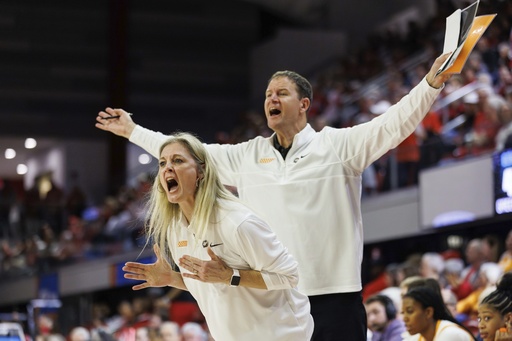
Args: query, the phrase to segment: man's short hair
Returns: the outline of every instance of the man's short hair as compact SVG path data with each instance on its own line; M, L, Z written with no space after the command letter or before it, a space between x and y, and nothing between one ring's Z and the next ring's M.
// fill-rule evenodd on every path
M269 84L275 78L285 77L291 80L295 84L301 100L301 98L308 98L312 103L313 97L313 92L312 87L309 81L305 78L299 74L293 71L283 70L285 71L280 71L276 72L272 75L268 81Z
M395 306L393 301L388 296L380 294L376 294L368 298L365 303L367 305L374 302L378 302L382 304L384 306L386 315L388 321L394 320L396 318L397 314L397 310Z

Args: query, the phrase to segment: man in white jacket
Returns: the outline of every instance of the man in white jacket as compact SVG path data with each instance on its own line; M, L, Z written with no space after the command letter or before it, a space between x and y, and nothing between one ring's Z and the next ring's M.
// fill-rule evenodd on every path
M264 110L269 128L275 132L270 138L257 137L246 142L233 145L210 144L206 146L216 163L223 183L237 188L240 198L263 217L299 263L299 290L309 296L315 325L313 340L366 340L366 314L361 296L361 268L364 240L360 205L361 191L361 175L364 169L411 134L429 110L443 85L450 75L442 74L436 76L436 72L447 57L443 55L437 58L428 74L411 92L381 115L369 122L349 128L337 129L327 127L318 133L307 123L307 112L311 104L312 90L310 83L296 72L284 71L275 73L269 81L265 94ZM136 125L127 112L121 109L108 108L98 114L96 127L126 138L157 156L161 144L168 136Z

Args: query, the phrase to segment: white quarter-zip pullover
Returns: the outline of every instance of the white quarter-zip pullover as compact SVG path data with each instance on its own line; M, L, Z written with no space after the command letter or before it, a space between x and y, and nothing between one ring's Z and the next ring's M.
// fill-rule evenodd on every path
M226 185L236 186L241 200L263 218L299 263L299 290L308 296L316 295L360 291L362 287L361 278L361 266L364 241L360 203L361 195L361 174L365 168L396 146L412 133L427 113L441 90L432 88L424 78L413 90L385 113L366 123L352 127L338 129L327 127L317 133L309 124L295 136L290 150L285 160L273 146L273 136L267 138L259 137L234 145L207 144L207 148L217 165L222 182ZM140 146L157 157L161 144L168 138L163 134L136 126L130 137L130 141Z

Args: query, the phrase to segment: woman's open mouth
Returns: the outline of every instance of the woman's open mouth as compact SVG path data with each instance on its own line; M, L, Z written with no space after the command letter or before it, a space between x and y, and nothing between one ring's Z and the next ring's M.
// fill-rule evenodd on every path
M166 180L167 184L167 188L169 192L177 187L178 185L177 181L174 179L170 178Z

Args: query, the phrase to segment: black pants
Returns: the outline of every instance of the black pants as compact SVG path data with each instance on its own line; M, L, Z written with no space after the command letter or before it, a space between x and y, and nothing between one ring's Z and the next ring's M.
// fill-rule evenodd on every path
M313 317L315 326L312 338L312 341L366 341L367 325L366 312L362 300L361 292L354 292L352 293L343 293L309 296L311 307L311 313Z

